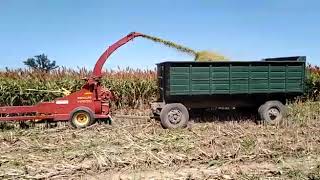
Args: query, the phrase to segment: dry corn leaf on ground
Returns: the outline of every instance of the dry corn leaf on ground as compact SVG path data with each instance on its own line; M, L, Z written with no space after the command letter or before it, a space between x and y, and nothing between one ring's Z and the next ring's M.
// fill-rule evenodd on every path
M33 128L27 130L15 129L0 132L0 149L1 153L0 164L0 179L7 179L129 179L275 179L320 179L320 135L320 104L311 102L303 103L298 102L289 107L289 116L285 123L275 126L258 125L244 117L240 118L237 113L238 121L219 122L219 115L214 113L185 129L168 130L162 129L158 122L145 119L115 119L113 126L97 124L82 130L65 127L47 129ZM222 119L234 119L230 113L229 117ZM225 118L225 112L221 115Z

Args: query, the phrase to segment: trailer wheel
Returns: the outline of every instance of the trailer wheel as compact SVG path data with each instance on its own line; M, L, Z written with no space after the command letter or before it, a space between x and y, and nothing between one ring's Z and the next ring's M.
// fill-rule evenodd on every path
M285 106L279 101L267 101L266 103L260 106L258 110L260 117L263 123L264 122L270 124L278 124L283 118L285 114Z
M93 124L95 121L93 114L91 110L87 108L80 108L82 107L75 109L71 114L71 125L76 128L84 128Z
M165 128L167 129L182 128L186 127L189 119L189 114L187 108L183 105L179 103L174 103L170 104L166 104L162 109L160 113L161 125Z

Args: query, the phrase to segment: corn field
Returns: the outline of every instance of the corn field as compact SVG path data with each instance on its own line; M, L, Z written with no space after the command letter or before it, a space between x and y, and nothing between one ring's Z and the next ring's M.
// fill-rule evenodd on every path
M50 101L58 97L63 96L62 89L65 89L72 92L79 90L86 82L81 78L88 77L92 73L84 68L76 70L61 68L51 72L48 74L25 69L19 69L13 70L7 69L0 73L0 105L8 105L12 106L23 105L31 105L43 101ZM155 71L145 70L137 70L126 68L128 69L113 71L109 71L105 72L101 83L106 87L115 92L117 98L114 104L116 108L142 108L147 105L156 98L157 93L156 79ZM49 90L47 91L41 91L43 90Z
M38 72L27 69L17 69L13 70L7 69L1 72L0 73L0 106L7 105L31 105L43 101L50 101L58 97L62 97L63 95L62 90L65 89L72 92L79 90L85 83L85 81L81 79L89 76L91 72L84 68L76 70L64 68L60 68L49 73ZM148 108L149 103L155 100L158 94L157 92L156 71L154 70L143 70L126 68L113 71L106 71L103 77L102 84L106 87L114 91L117 98L113 104L115 108ZM320 68L316 66L308 66L307 91L305 97L306 98L314 100L319 100L320 94Z
M308 69L307 88L307 98L311 99L312 100L320 100L320 67L318 66L314 66L308 65Z

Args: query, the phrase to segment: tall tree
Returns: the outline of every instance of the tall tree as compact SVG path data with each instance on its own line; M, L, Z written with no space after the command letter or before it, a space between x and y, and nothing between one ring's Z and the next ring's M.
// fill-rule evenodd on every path
M57 64L56 66L56 61L52 61L44 54L39 54L41 55L37 55L32 58L28 58L26 61L22 62L27 66L33 69L42 71L47 73L54 69L58 68Z

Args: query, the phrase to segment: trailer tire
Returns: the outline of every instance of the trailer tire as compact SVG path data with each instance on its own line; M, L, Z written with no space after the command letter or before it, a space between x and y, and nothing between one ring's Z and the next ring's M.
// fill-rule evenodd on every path
M84 128L89 126L95 123L95 119L93 113L89 108L83 107L79 107L72 111L71 116L71 117L70 121L72 126L76 128Z
M174 103L170 104L166 104L162 109L160 113L161 124L163 128L168 129L185 128L187 125L189 118L189 113L187 109L183 104L177 103Z
M272 124L279 124L282 120L285 115L286 109L286 107L279 101L267 101L267 102L260 106L258 110L261 120L263 123Z

